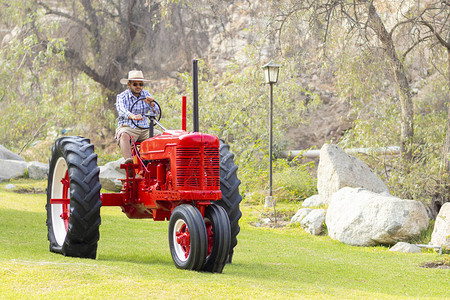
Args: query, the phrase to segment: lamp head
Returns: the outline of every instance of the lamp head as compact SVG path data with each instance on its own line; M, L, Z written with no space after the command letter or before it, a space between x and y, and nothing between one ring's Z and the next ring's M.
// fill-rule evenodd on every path
M281 66L277 64L276 64L272 61L269 62L269 63L263 66L262 67L265 73L265 82L268 83L275 83L278 81L279 69Z

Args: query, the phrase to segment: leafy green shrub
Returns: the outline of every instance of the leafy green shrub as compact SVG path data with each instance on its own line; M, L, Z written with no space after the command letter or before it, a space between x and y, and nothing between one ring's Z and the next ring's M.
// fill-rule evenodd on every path
M314 167L314 161L306 164L289 166L286 160L277 160L277 166L278 172L274 174L274 182L276 190L276 197L278 202L296 202L301 201L317 193L317 180L313 176L309 170Z

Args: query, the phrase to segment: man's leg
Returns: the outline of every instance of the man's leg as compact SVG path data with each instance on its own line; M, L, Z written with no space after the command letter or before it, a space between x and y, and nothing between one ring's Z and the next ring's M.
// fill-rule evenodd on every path
M119 138L119 146L121 150L122 155L125 159L126 161L132 159L131 144L131 139L129 134L127 133L122 133Z

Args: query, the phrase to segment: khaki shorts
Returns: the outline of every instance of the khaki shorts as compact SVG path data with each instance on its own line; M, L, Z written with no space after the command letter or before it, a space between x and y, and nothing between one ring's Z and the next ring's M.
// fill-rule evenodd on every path
M123 133L127 133L130 137L132 137L135 142L140 142L149 138L149 130L147 129L132 128L132 127L125 125L120 125L116 130L114 139L115 138L118 144L119 144L120 138ZM155 134L156 136L156 131Z

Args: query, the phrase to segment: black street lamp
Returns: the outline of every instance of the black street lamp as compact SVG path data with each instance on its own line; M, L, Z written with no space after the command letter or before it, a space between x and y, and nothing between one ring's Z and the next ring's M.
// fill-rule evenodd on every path
M267 64L262 67L265 73L265 80L266 84L270 84L270 112L269 125L270 129L269 136L269 196L265 200L265 207L275 207L275 201L273 201L272 188L272 161L273 153L272 155L273 133L273 85L275 83L277 83L278 79L280 65L276 64L271 61Z

